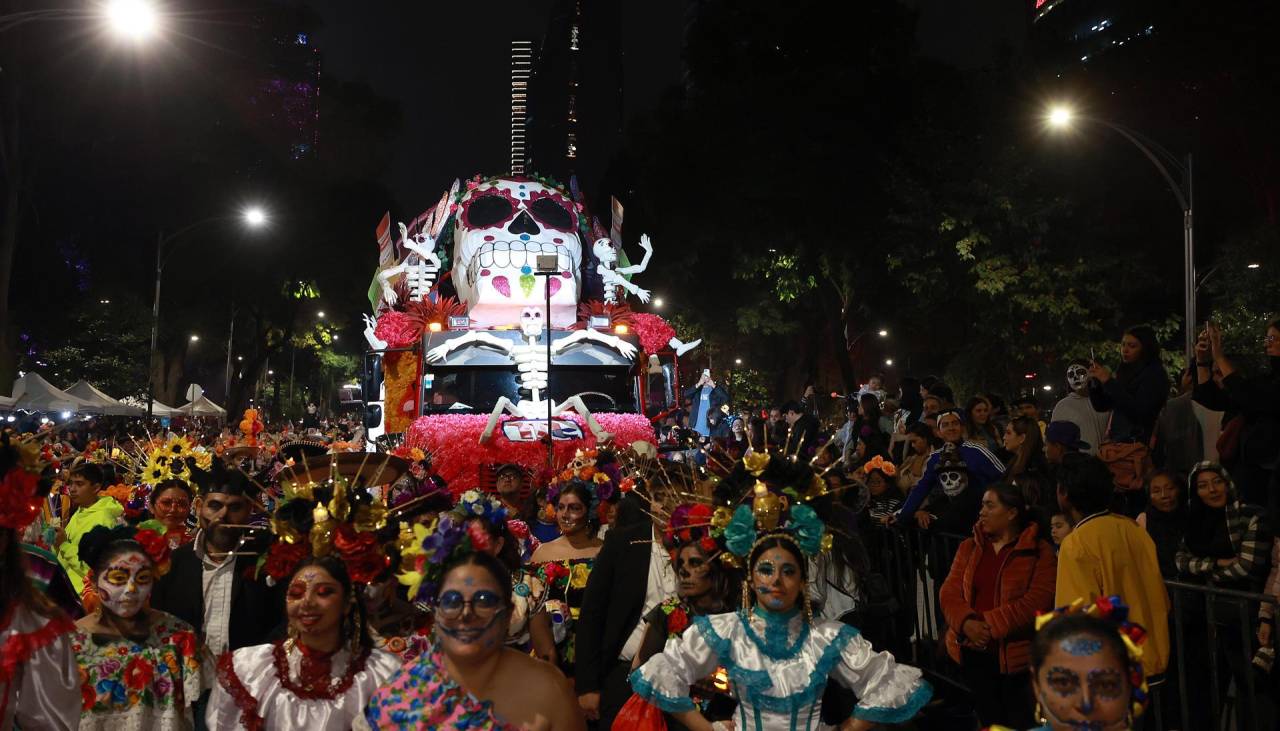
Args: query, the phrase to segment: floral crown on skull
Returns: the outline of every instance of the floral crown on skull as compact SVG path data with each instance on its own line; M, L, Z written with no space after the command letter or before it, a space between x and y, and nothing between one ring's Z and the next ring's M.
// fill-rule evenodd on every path
M123 525L114 527L96 526L82 537L77 548L79 560L92 568L105 550L119 541L135 541L154 565L155 577L163 577L170 568L170 546L165 534L167 528L157 520L148 520L136 526ZM90 614L98 609L100 602L95 586L97 581L91 568L86 573L81 598L85 611Z
M1131 687L1132 712L1135 717L1142 714L1150 700L1147 680L1142 661L1147 633L1144 627L1129 620L1129 608L1118 595L1099 597L1091 604L1086 605L1083 599L1077 599L1072 604L1039 614L1036 618L1036 631L1040 631L1056 619L1067 616L1088 615L1101 619L1116 629L1126 649L1128 669L1127 679Z
M613 500L620 491L626 491L620 468L610 452L602 454L594 448L584 450L578 449L574 458L556 477L547 488L547 504L555 506L563 489L570 484L578 484L586 488L591 498L588 512L589 516L598 516L600 505Z

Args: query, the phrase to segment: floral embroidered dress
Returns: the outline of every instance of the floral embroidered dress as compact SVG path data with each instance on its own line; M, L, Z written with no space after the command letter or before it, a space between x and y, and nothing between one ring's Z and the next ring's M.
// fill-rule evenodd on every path
M520 727L505 723L495 716L490 702L481 701L446 676L441 648L437 645L416 661L401 668L388 683L374 694L365 711L364 719L368 728L380 731L415 731L420 728L439 731L519 731Z
M80 680L71 640L74 625L63 615L45 616L15 602L0 621L0 707L0 729L23 728L53 729L59 731L75 731L80 721Z
M206 716L207 727L212 731L229 731L242 728L252 731L347 731L359 716L372 694L390 678L400 666L399 657L386 651L366 648L354 657L345 647L330 655L318 653L290 640L244 648L223 654L218 661L218 683L211 695Z
M188 729L194 725L191 706L204 690L204 684L201 672L199 644L192 626L166 613L152 610L151 632L143 642L136 642L128 638L86 632L78 628L72 636L72 645L80 670L82 700L80 726L81 731L98 730L118 731Z
M632 673L630 680L634 692L667 712L694 710L689 687L723 665L738 701L736 729L765 731L821 729L821 699L828 677L834 677L860 697L853 717L883 724L902 723L916 715L933 693L917 668L898 664L888 652L876 653L851 625L824 620L811 625L797 609L786 616L757 610L751 614L733 613L696 617L681 637L668 642L665 650Z
M578 618L586 587L595 559L590 557L531 564L529 569L546 587L545 609L551 614L553 628L561 669L571 679L575 662L575 641L574 626Z

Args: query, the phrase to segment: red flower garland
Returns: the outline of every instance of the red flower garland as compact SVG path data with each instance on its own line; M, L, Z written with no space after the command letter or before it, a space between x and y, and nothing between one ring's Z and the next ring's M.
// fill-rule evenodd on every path
M363 671L370 652L369 648L362 648L360 654L352 659L343 675L336 685L330 685L323 689L308 689L298 685L290 678L287 654L284 648L284 641L276 641L272 650L274 665L278 679L283 687L304 700L333 700L344 694L352 685L357 674Z
M39 476L20 468L10 469L0 482L0 526L18 531L24 530L39 513L44 499L35 495Z
M347 568L350 579L356 583L368 584L374 581L386 568L387 560L374 533L357 531L351 524L341 523L336 530L332 545Z
M283 580L291 575L295 566L309 555L308 548L301 543L290 543L280 540L272 544L268 550L267 556L263 569L268 576L277 580Z

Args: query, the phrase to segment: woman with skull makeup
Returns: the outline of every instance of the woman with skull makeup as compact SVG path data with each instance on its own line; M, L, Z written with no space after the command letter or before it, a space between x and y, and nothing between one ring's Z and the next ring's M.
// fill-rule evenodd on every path
M533 729L553 731L585 731L585 725L568 682L555 667L506 645L513 606L512 578L498 557L473 549L473 530L448 513L429 531L417 532L415 545L407 546L401 579L410 583L409 597L435 609L434 640L431 650L403 667L369 700L363 716L354 726L359 729L506 731Z
M1031 677L1037 717L1041 724L1034 731L1076 731L1083 728L1101 731L1129 731L1145 709L1149 696L1142 660L1145 635L1143 628L1127 620L1127 608L1119 597L1100 598L1091 606L1072 605L1040 616L1036 621L1038 629L1030 649ZM993 726L990 731L1010 731L1004 726Z
M39 446L32 440L13 444L9 433L0 436L0 656L15 661L0 664L0 729L31 728L71 731L77 728L80 718L80 680L71 641L74 624L29 580L19 535L37 519L51 484L41 476L43 465L34 457Z
M285 609L289 627L287 639L224 653L218 662L218 684L211 695L206 716L208 729L219 731L243 728L274 730L343 731L351 727L373 693L391 677L400 665L398 656L372 647L364 613L345 561L333 554L322 557L308 556L297 562L286 583Z
M193 724L192 705L203 691L199 644L194 628L176 617L148 607L155 580L168 569L169 546L159 522L148 522L136 529L126 526L113 528L95 527L80 540L80 559L88 568L85 598L87 615L77 622L72 644L80 670L82 694L80 729L109 729L119 731L150 729L190 729Z
M811 559L831 546L823 524L813 509L794 496L821 489L815 484L768 485L769 455L749 456L737 469L754 474L751 505L740 505L725 524L719 517L711 522L723 524L726 548L745 563L749 575L743 586L742 611L694 618L691 626L630 676L634 693L669 713L693 731L719 731L730 728L773 731L822 728L822 694L830 678L835 678L860 698L844 728L865 730L879 723L903 723L916 715L933 693L916 668L897 664L888 652L877 653L854 627L835 621L814 620L806 587ZM723 667L739 703L733 722L710 722L690 699L690 686L719 667Z
M553 541L541 545L532 555L529 568L546 588L546 611L551 615L559 664L567 676L572 678L576 658L574 631L590 574L603 543L597 536L600 502L614 498L613 478L588 460L569 468L569 479L551 485L548 490L548 503L555 506L556 517L561 536Z

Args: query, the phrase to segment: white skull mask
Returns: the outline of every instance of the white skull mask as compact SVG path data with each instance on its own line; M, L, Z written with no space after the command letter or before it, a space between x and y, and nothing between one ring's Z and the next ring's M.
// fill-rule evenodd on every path
M105 609L116 616L128 619L138 614L145 606L152 592L154 581L154 571L151 559L141 552L131 551L114 557L96 579L95 587Z
M966 472L955 470L949 470L938 473L938 479L944 493L949 497L955 497L965 490L968 484L968 476Z
M1088 379L1088 372L1085 366L1078 364L1073 364L1068 367L1066 376L1068 384L1072 391L1077 391L1085 385Z
M484 327L516 324L525 306L544 304L547 290L551 295L551 320L558 327L566 327L576 321L582 246L579 236L580 213L576 204L560 191L532 180L517 178L495 178L476 184L470 182L455 211L453 281L461 299L467 303L472 323ZM537 277L537 255L556 254L558 275Z
M593 245L593 252L598 261L607 265L616 263L618 258L611 239L607 238L596 239Z
M542 310L531 308L526 308L521 312L520 324L521 332L527 337L537 339L543 332L545 327L544 316Z

